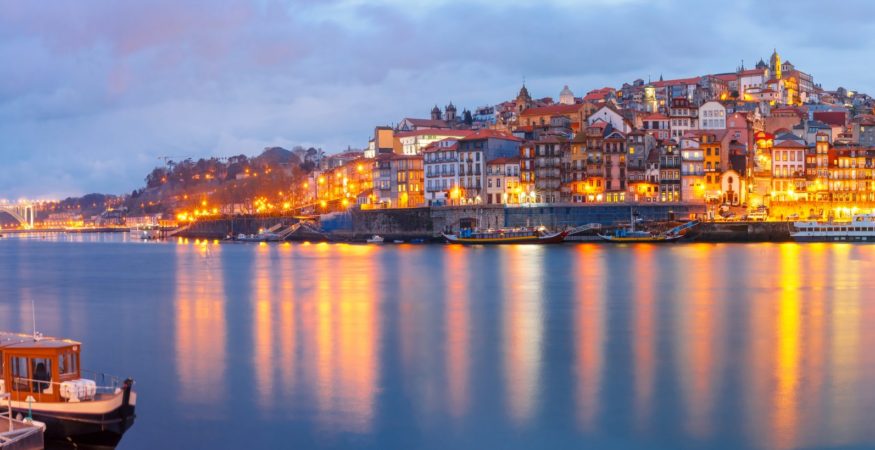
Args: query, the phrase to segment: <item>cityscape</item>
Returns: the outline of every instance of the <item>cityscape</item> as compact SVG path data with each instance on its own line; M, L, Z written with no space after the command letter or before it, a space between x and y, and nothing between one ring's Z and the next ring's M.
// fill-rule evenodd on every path
M633 80L616 86L591 89L579 97L566 84L555 97L534 97L523 84L516 96L492 105L460 110L451 102L422 115L400 118L395 125L376 125L366 145L329 154L320 149L267 148L261 156L175 161L169 157L146 178L147 186L125 196L106 196L99 205L70 202L7 203L2 207L18 220L5 226L46 227L116 224L154 222L183 224L203 217L242 214L321 214L353 208L374 209L477 205L504 205L508 207L561 204L628 204L679 203L704 206L710 220L771 219L838 220L875 207L875 100L867 94L842 88L826 89L775 50L750 68L741 63L735 70L677 79Z
M546 0L539 2L471 0L143 0L35 2L0 0L0 195L0 450L293 449L334 450L556 449L655 450L875 450L870 414L875 408L875 331L875 155L875 86L868 65L875 50L875 2L642 0Z

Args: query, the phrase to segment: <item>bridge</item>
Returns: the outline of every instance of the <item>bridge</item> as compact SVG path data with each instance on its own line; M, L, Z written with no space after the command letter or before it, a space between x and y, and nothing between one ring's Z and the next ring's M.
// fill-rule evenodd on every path
M17 203L0 203L0 214L5 213L9 215L21 224L24 228L29 229L33 228L35 217L34 205L30 203L21 202Z

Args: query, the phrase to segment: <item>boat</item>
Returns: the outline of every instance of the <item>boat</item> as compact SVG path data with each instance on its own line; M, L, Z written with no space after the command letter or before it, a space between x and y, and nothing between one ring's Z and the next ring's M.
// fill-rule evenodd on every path
M630 215L632 219L628 228L617 228L612 233L606 234L599 233L598 237L605 241L617 243L654 243L675 241L684 237L689 229L698 224L698 221L693 221L687 222L662 233L652 233L648 231L636 230L635 227L636 220L630 208Z
M810 221L794 222L795 232L789 233L796 242L875 242L875 214L855 214L849 222L826 222Z
M162 231L159 225L140 225L129 229L130 235L133 239L148 240L155 240L161 238Z
M129 378L123 380L117 377L83 371L80 364L81 343L72 340L24 334L0 332L0 355L2 371L0 375L0 395L9 393L12 413L19 420L29 417L46 425L45 440L49 448L54 443L60 446L110 448L116 447L124 434L134 423L135 417L136 393L133 388L134 382Z
M368 243L382 243L384 242L384 238L378 235L373 235L373 236L365 241Z
M549 232L543 227L536 228L519 228L488 230L483 231L473 230L463 230L458 234L453 234L441 233L447 243L460 244L549 244L562 243L567 233L566 231L553 232Z

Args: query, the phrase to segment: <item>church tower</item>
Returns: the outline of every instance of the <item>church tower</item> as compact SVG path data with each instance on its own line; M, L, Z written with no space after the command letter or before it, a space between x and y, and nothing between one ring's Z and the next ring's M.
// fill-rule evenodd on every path
M433 109L431 111L431 119L434 120L441 120L441 112L437 105L435 105Z
M450 103L446 108L446 120L449 122L455 122L456 118L456 112L457 112L456 108L451 101Z
M532 106L532 100L526 87L525 84L523 84L516 99L516 104L517 114L522 113L526 109Z
M770 73L774 79L778 80L782 79L781 64L782 66L781 59L775 48L772 55L771 54L769 69L770 69Z

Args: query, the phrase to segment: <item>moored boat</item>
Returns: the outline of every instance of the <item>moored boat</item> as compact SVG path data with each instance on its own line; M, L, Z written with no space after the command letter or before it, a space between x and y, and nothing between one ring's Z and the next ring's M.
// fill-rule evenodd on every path
M598 237L605 241L617 243L655 243L676 241L682 238L686 235L690 228L696 226L699 222L694 220L680 225L661 233L653 233L648 231L636 230L635 225L636 221L633 214L630 212L631 219L629 228L619 228L608 234L598 234Z
M857 214L848 222L822 222L812 221L794 222L795 231L790 234L793 239L798 242L875 242L875 214Z
M8 393L11 397L11 408L16 418L24 418L32 414L33 419L46 424L45 439L50 446L52 442L69 446L97 448L114 448L128 429L133 425L135 417L136 394L133 389L133 379L124 380L103 374L96 374L85 379L80 364L81 343L71 340L12 333L0 333L0 357L2 361L0 379L0 394Z
M448 243L463 244L470 244L474 245L481 244L489 245L494 244L553 244L563 242L567 233L565 231L553 232L547 232L545 228L541 227L537 228L503 229L481 231L471 230L463 230L458 234L453 234L441 233Z
M130 234L132 238L143 240L153 240L161 238L162 232L160 225L140 225L129 229Z
M372 237L366 240L366 243L370 243L379 244L384 242L384 238L378 235L373 235Z

